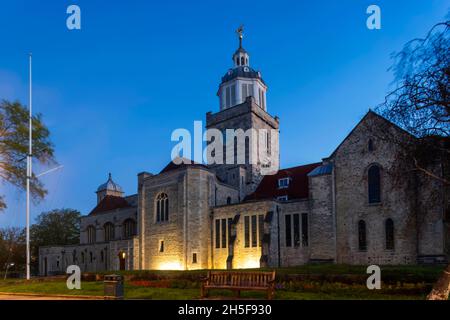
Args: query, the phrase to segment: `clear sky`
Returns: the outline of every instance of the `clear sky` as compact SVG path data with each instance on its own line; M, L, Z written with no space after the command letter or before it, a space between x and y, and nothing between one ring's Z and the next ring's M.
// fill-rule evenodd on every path
M243 23L245 27L244 46L250 54L251 67L260 70L269 88L267 99L268 112L280 117L281 165L287 167L316 162L329 155L369 109L382 101L391 84L392 76L387 70L391 63L390 55L410 39L423 36L437 22L443 20L450 6L450 0L407 0L251 1L196 1L192 0L140 1L59 0L55 1L2 1L0 5L0 99L18 100L27 104L27 53L33 51L34 93L34 110L43 114L55 144L57 161L65 167L42 178L49 191L48 198L32 208L32 220L42 211L65 207L77 209L86 215L96 204L95 189L107 179L108 171L129 195L137 192L137 173L144 171L158 173L170 160L170 153L174 143L170 141L171 132L177 128L193 129L193 120L205 120L206 111L218 111L217 91L221 76L232 66L231 56L237 47L236 28ZM0 193L7 195L8 209L0 214L0 227L25 224L25 193L1 184ZM366 26L366 8L373 3L381 7L382 30L368 30ZM81 7L81 30L69 31L66 26L66 9L72 3Z

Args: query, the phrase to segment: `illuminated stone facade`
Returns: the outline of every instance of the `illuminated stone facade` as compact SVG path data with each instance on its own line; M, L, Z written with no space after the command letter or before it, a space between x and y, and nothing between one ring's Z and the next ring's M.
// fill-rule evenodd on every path
M396 146L377 137L377 130L389 130L401 136L404 132L370 110L330 156L317 163L280 170L274 175L262 175L262 163L200 165L169 163L159 174L139 173L137 179L137 194L125 197L121 188L109 178L97 191L98 205L81 220L80 245L45 247L40 248L39 263L41 275L63 273L68 265L77 264L84 271L166 269L182 270L273 267L290 266L321 262L355 264L414 264L420 262L445 262L449 256L449 237L448 196L441 185L434 180L416 172L402 180L394 180L398 150ZM249 55L241 47L233 56L234 66L222 79L219 91L220 112L206 114L207 128L224 129L268 129L279 130L279 119L270 115L266 103L266 86L259 72L249 68ZM279 158L278 135L270 138L272 156ZM444 172L440 166L431 169L437 176Z

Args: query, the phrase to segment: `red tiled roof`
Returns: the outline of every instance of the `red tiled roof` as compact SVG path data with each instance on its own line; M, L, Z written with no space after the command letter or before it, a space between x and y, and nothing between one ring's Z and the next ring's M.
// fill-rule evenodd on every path
M106 195L89 214L90 215L95 215L104 212L117 209L124 208L133 207L124 199L126 198L116 196L108 195Z
M277 174L265 176L255 191L255 192L246 197L245 200L251 200L274 199L281 196L288 196L288 200L301 199L309 198L308 172L309 173L317 167L321 165L321 163L315 163L286 169L279 170ZM281 189L278 188L278 180L283 178L290 178L289 187Z

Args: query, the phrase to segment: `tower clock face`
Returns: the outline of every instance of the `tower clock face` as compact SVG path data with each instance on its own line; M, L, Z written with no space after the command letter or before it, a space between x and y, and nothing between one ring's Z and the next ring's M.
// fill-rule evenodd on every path
M244 67L244 71L247 72L249 72L249 68L248 67Z

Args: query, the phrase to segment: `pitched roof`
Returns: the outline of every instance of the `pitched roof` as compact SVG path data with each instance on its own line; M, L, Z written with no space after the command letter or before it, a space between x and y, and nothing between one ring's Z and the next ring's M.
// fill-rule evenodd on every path
M277 174L265 176L255 191L255 192L246 197L245 200L275 199L282 196L288 196L288 200L301 199L305 199L309 197L309 193L308 174L316 168L322 165L322 163L314 163L310 164L286 169L279 170ZM291 178L288 188L278 188L278 180L283 178Z
M339 149L344 143L353 133L369 116L372 116L376 118L380 119L389 125L390 125L396 128L409 136L414 137L413 135L396 124L370 109L369 110L357 124L341 142L332 153L329 157L330 158L331 158L336 154Z
M97 205L89 214L90 215L96 215L105 212L117 209L126 208L130 208L133 206L128 203L126 199L122 197L107 195L100 201Z
M171 161L161 170L160 174L174 170L182 168L191 167L199 167L206 168L206 166L202 164L200 164L185 158L182 158L182 162L179 164L178 165Z

